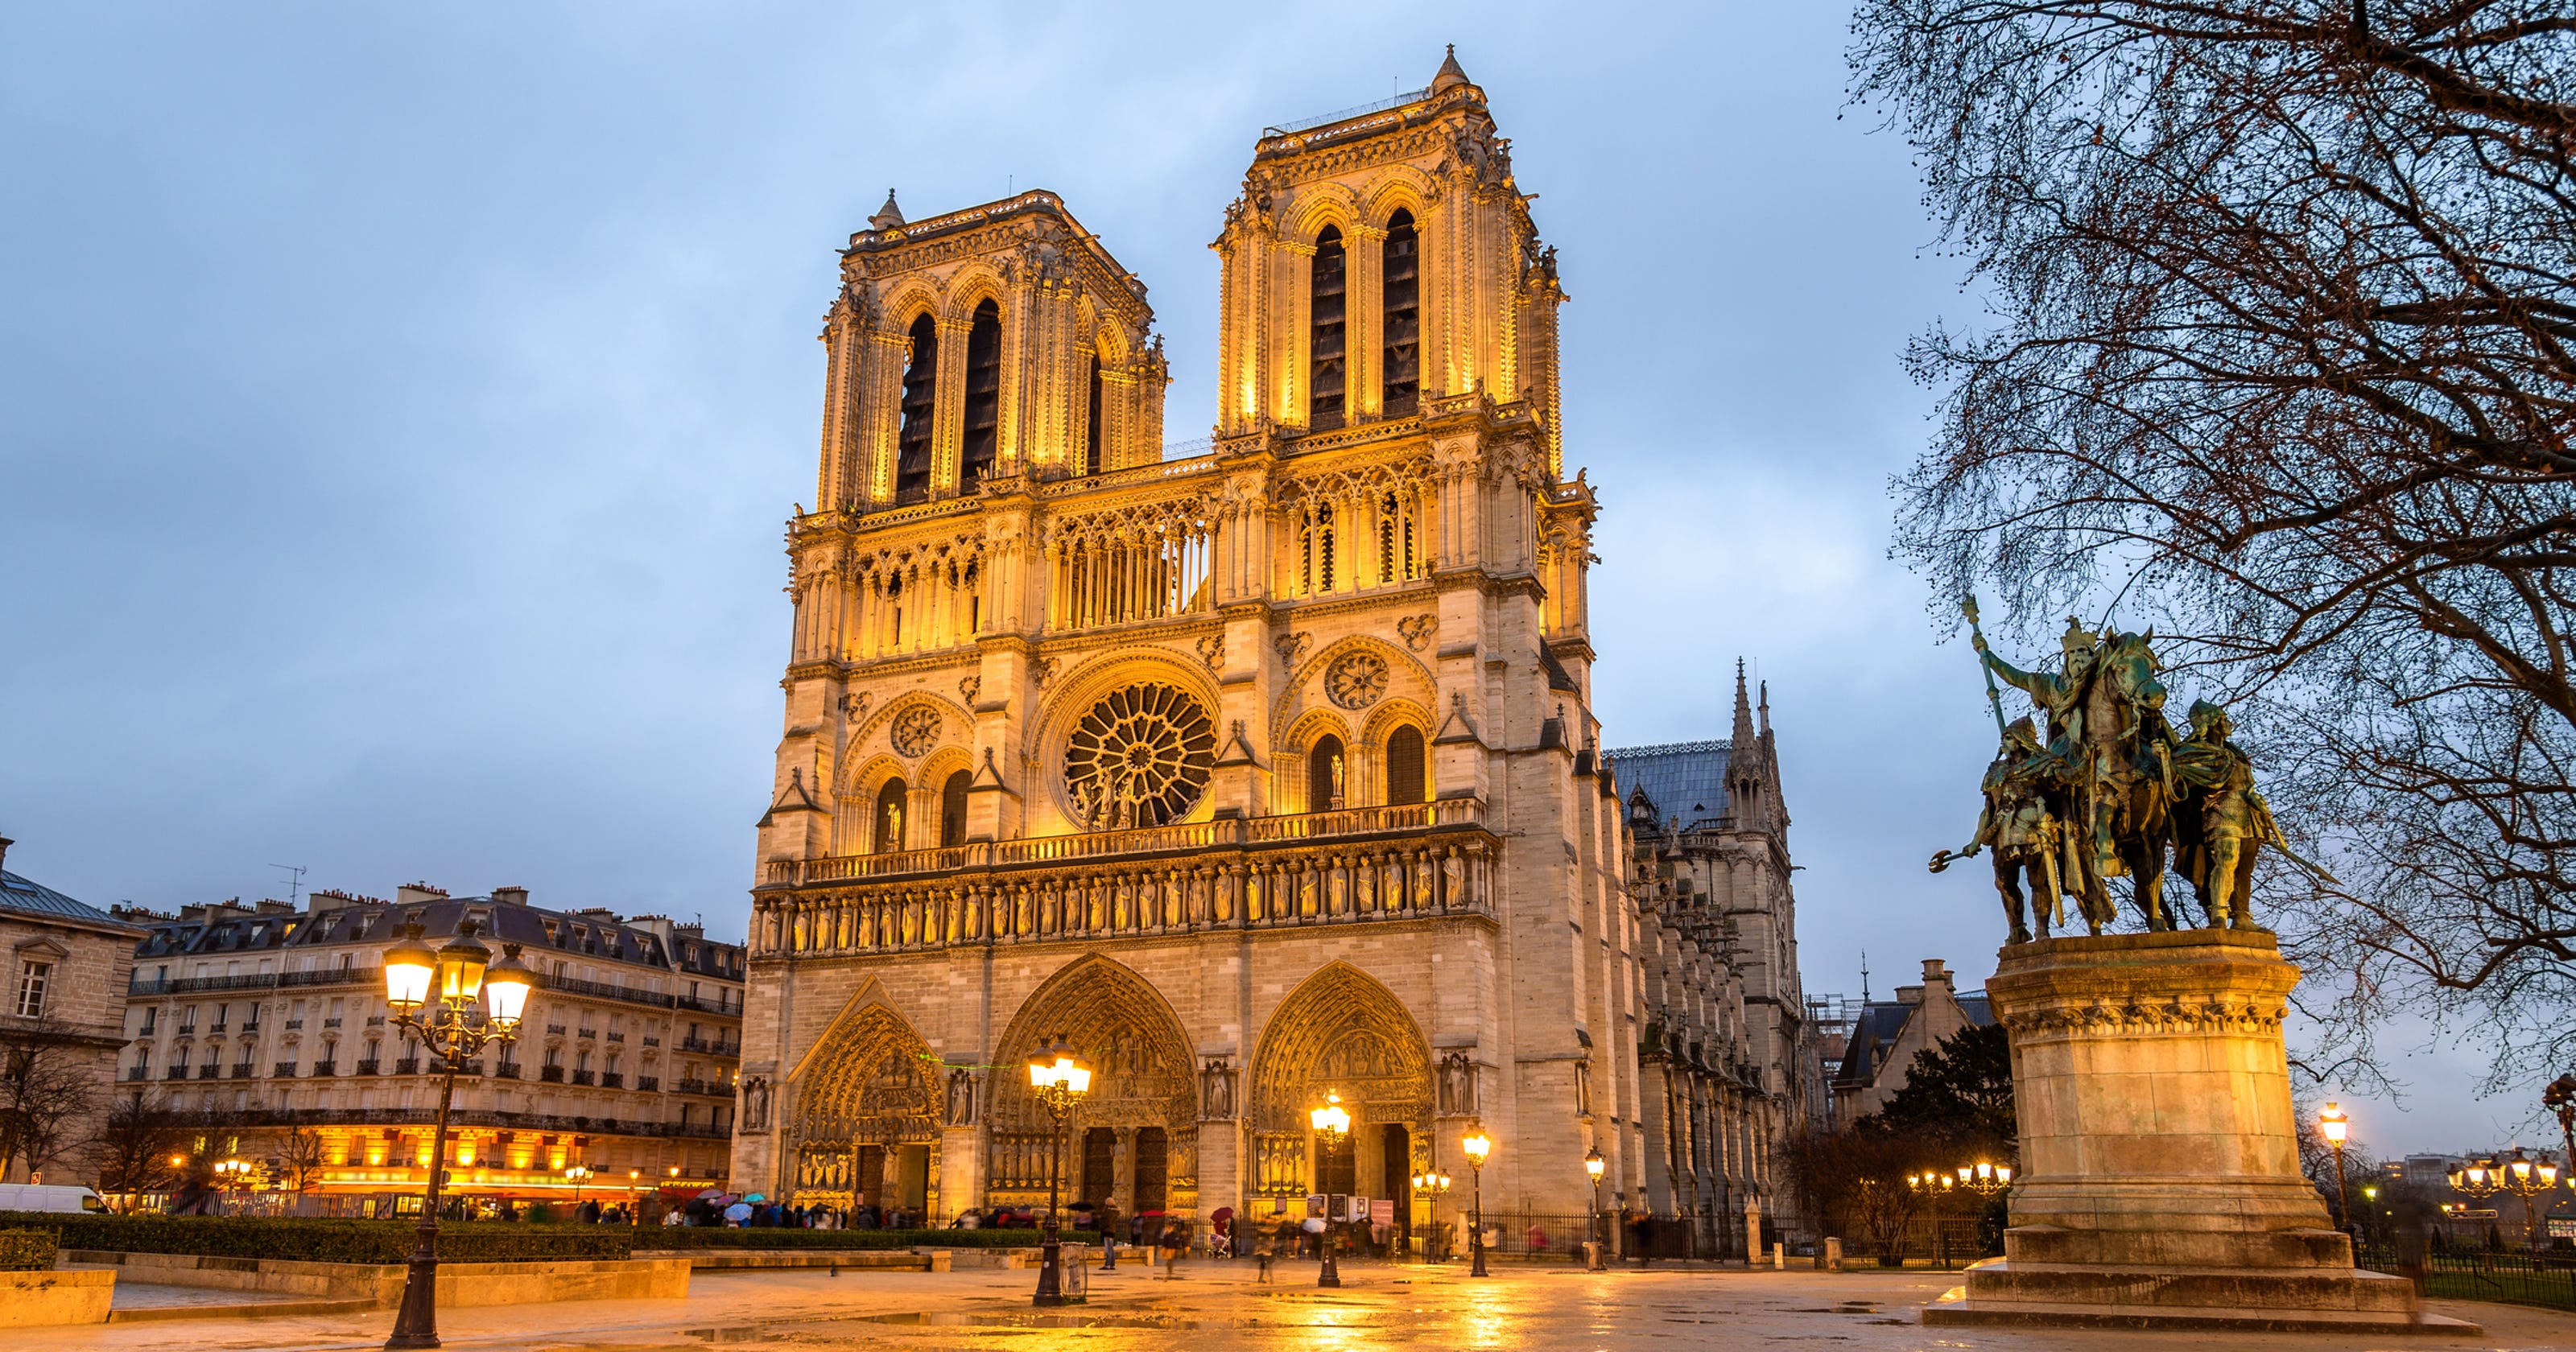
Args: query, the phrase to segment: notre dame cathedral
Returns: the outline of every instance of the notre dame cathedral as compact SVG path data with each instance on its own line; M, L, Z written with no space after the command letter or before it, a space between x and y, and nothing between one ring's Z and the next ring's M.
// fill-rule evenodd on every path
M1758 1080L1747 998L1724 897L1672 882L1682 826L1623 800L1592 709L1586 585L1596 501L1564 464L1558 391L1558 276L1485 101L1451 57L1427 89L1316 123L1265 130L1213 246L1222 259L1218 422L1207 444L1164 447L1166 365L1143 285L1048 191L908 222L890 199L849 242L822 338L828 355L815 505L789 522L793 635L772 800L761 820L733 1187L807 1201L894 1200L943 1219L965 1208L1045 1201L1052 1135L1019 1066L1061 1034L1100 1068L1062 1158L1067 1195L1138 1211L1297 1210L1312 1191L1390 1200L1399 1231L1433 1218L1410 1178L1433 1167L1457 1177L1440 1219L1466 1203L1465 1134L1489 1132L1488 1215L1583 1216L1588 1149L1608 1160L1602 1200L1702 1218L1707 1243L1740 1251L1743 1215L1774 1207L1771 1143L1803 1113L1801 1095ZM1738 850L1725 891L1786 921L1786 848ZM1350 1136L1326 1150L1306 1123L1329 1091L1354 1115ZM1709 859L1728 787L1695 827ZM1753 792L1767 753L1733 762Z

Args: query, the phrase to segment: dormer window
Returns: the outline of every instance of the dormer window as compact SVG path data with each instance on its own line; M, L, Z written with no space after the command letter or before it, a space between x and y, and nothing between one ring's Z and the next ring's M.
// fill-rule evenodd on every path
M1311 264L1310 285L1310 428L1325 429L1342 426L1345 408L1346 257L1341 231L1329 225L1317 238Z

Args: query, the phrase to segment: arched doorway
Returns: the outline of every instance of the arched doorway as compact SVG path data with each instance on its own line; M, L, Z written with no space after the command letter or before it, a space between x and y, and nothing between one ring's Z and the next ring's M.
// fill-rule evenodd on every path
M1253 1196L1298 1197L1313 1191L1365 1193L1388 1176L1409 1178L1423 1163L1413 1158L1416 1143L1430 1138L1433 1086L1427 1042L1410 1013L1385 985L1346 963L1333 962L1307 977L1265 1024L1252 1065L1248 1120L1252 1132ZM1328 1155L1312 1134L1308 1113L1329 1093L1338 1094L1353 1120L1352 1132Z
M936 1058L907 1021L882 1003L871 1003L845 1014L808 1056L791 1085L795 1100L787 1195L796 1204L854 1207L863 1201L881 1209L893 1202L933 1214L938 1140Z
M1105 956L1080 958L1051 977L1017 1011L997 1048L995 1064L1012 1068L1059 1035L1096 1067L1091 1090L1069 1123L1062 1168L1063 1198L1112 1205L1122 1215L1134 1214L1144 1188L1160 1191L1159 1205L1188 1210L1196 1205L1196 1105L1190 1043L1171 1009L1140 974ZM1048 1196L1049 1161L1056 1156L1051 1124L1022 1075L996 1075L990 1114L986 1204L1043 1204Z

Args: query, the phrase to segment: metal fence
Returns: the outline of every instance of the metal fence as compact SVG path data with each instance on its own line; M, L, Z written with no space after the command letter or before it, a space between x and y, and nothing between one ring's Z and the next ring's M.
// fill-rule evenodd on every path
M2411 1277L2425 1296L2437 1299L2482 1300L2576 1310L2576 1250L2522 1251L2434 1250L2428 1247L2418 1258L2389 1245L2372 1245L2356 1249L2356 1262L2363 1268Z

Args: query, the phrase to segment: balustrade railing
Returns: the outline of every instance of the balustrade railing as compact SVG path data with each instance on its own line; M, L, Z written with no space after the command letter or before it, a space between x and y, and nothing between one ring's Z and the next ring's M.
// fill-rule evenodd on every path
M760 898L751 936L760 955L845 953L1238 928L1278 928L1466 914L1493 915L1495 850L1481 830L1428 835L1435 828L1481 826L1482 806L1470 799L1016 841L984 846L993 864L941 877L860 885L819 896ZM1003 864L1053 865L1094 861L1099 867L1002 872ZM807 861L788 876L817 881L801 870L822 861Z

